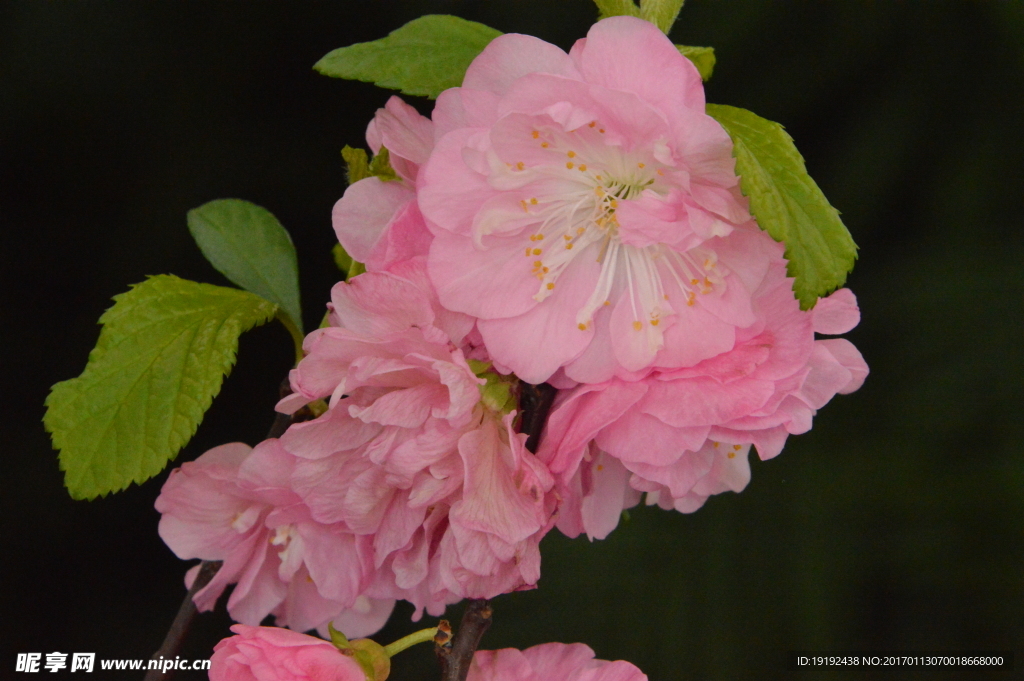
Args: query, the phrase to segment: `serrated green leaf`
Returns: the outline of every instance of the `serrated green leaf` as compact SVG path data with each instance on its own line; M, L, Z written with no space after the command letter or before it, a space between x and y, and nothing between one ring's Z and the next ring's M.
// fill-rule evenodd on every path
M367 152L363 149L355 148L347 145L343 148L341 153L346 165L347 183L351 185L361 180L371 176Z
M234 363L239 334L274 317L278 305L246 291L183 280L167 274L151 278L114 298L115 304L99 319L103 327L97 344L82 375L55 385L47 399L44 423L60 453L60 467L65 473L65 484L73 498L87 499L124 489L133 482L140 483L159 473L191 438Z
M399 90L406 94L435 98L446 89L459 86L470 63L500 32L485 25L448 15L427 15L411 21L380 40L352 45L334 50L318 61L314 69L327 76L371 82L381 87Z
M667 35L670 31L683 5L684 0L640 0L640 18L648 21L654 24Z
M599 10L599 20L614 16L627 16L640 17L640 10L633 0L594 0Z
M189 229L206 258L233 283L278 305L298 330L301 342L302 323L298 279L298 269L296 251L288 233L274 215L260 206L238 199L222 199L209 202L188 212L187 221Z
M716 63L716 59L713 48L709 47L686 46L676 45L680 53L695 65L701 77L702 81L707 81L711 78L714 67Z
M811 309L818 298L843 285L857 258L857 247L848 231L813 179L808 174L803 160L790 137L780 124L764 119L746 110L730 106L707 104L707 113L716 119L733 139L737 172L740 176L742 192L750 199L751 211L762 228L778 241L785 243L789 275L795 278L794 290L802 309Z

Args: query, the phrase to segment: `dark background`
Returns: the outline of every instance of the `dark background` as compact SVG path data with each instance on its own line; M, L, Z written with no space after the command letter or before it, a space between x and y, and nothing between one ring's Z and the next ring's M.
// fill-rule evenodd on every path
M747 491L715 497L693 516L641 508L605 542L569 541L554 532L544 542L543 578L537 591L500 597L486 647L527 646L546 641L586 641L605 659L630 659L655 681L672 679L989 678L970 672L785 672L779 660L787 650L1016 650L1023 669L1024 429L1020 413L1024 325L1024 239L1020 238L1024 130L1024 6L989 2L751 2L690 0L671 36L679 43L715 46L719 63L707 88L709 101L741 106L785 125L862 249L849 283L859 297L864 321L849 335L873 370L860 392L836 398L776 460L755 463ZM286 224L298 248L306 325L316 325L334 280L330 209L345 187L339 148L363 143L364 127L389 92L315 75L311 64L334 47L377 38L422 13L454 13L511 32L532 33L566 48L585 33L596 12L585 0L424 2L0 2L0 328L3 434L0 521L0 678L14 678L14 652L96 652L99 658L145 658L158 646L183 594L183 565L160 543L152 504L166 475L94 503L70 500L41 422L48 386L81 373L109 298L148 275L162 273L225 284L193 244L185 226L185 211L216 197L240 197L266 206ZM278 385L292 358L289 337L277 324L244 335L237 366L179 463L226 441L259 442L270 423ZM185 655L204 658L229 624L223 612L203 617ZM426 645L397 658L394 679L437 679ZM386 642L415 629L402 605L380 639Z

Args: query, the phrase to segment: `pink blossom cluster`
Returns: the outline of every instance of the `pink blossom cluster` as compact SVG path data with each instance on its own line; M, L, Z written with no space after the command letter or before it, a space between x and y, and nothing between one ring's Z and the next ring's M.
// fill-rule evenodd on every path
M236 625L232 629L236 635L223 640L217 646L211 659L210 680L217 681L366 681L367 675L353 657L345 655L327 641L282 629ZM547 643L523 650L509 649L475 652L466 681L546 681L550 679L565 681L646 681L646 675L629 662L599 660L592 649L582 644Z
M237 583L227 605L237 621L255 625L272 613L279 624L303 631L332 623L349 636L363 636L382 627L396 599L405 599L437 616L450 603L466 598L486 598L536 584L540 571L539 539L553 526L556 501L553 477L512 428L515 412L481 398L488 379L476 377L460 346L473 323L467 317L440 309L431 295L423 263L411 260L384 272L367 273L334 287L330 326L311 333L305 340L306 357L290 376L295 390L278 408L290 412L308 402L327 398L329 407L318 419L292 425L281 438L266 440L252 450L240 443L219 447L173 472L157 502L161 536L179 557L225 561L212 582L195 595L198 607L208 610L228 584Z
M470 66L461 87L442 92L429 119L394 96L368 126L367 140L374 153L386 148L398 179L371 177L352 184L333 210L334 229L345 250L368 270L333 288L328 326L309 334L280 411L290 414L306 404L327 406L321 415L251 449L239 444L220 446L172 474L158 502L161 536L180 557L225 561L215 579L195 597L200 608L210 608L228 584L237 583L227 607L236 620L255 626L268 614L295 630L334 626L355 637L380 628L398 598L436 615L461 598L485 598L534 585L540 576L539 541L555 523L565 534L603 538L615 527L622 510L641 501L691 513L715 493L743 490L750 478L748 453L752 444L763 460L779 454L788 435L808 431L813 415L836 394L858 389L868 370L851 342L814 336L844 334L860 321L854 295L844 288L802 312L787 278L783 247L757 227L741 194L728 134L706 112L703 89L697 70L656 27L639 19L616 17L599 22L569 53L533 37L511 34L496 38ZM559 392L536 455L526 450L508 394L517 381L552 384ZM549 662L541 648L483 654L475 670L481 680L506 665L525 679ZM620 675L605 662L578 676Z

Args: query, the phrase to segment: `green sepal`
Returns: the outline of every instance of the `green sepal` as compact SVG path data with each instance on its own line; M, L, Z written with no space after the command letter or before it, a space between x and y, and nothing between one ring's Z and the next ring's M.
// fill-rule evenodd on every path
M411 21L379 40L356 44L334 50L319 60L313 68L327 76L371 82L383 88L396 89L406 94L435 98L444 90L461 85L465 73L471 62L501 32L482 24L448 15L427 15Z
M354 653L354 657L363 669L370 681L385 681L390 673L390 658L383 646L370 639L365 638L354 640L350 642L351 649Z
M303 337L296 251L288 232L272 213L256 204L238 199L222 199L209 202L189 211L187 215L188 228L207 260L231 282L278 305L282 314L291 322L290 332L296 334L300 345Z
M333 622L328 622L328 630L331 643L340 650L345 650L351 648L350 642L343 633L333 627Z
M594 0L599 10L599 20L615 16L625 16L640 17L640 10L633 0Z
M115 304L102 315L100 337L81 376L55 384L46 401L44 425L51 434L70 495L77 499L89 499L124 489L133 482L141 483L160 472L191 438L234 363L240 333L273 318L279 306L253 293L161 275L152 277L114 298Z
M349 280L353 277L366 271L365 265L353 259L339 243L332 248L332 253L335 263L339 269L344 275L345 280Z
M379 152L375 154L369 165L369 171L371 175L376 177L385 182L400 179L390 164L390 151L382 145Z
M656 25L661 31L667 35L670 31L684 3L684 0L640 0L640 18L648 21Z
M700 74L702 81L707 81L711 78L716 61L714 49L710 47L704 47L676 45L680 53L694 64Z
M347 145L342 149L341 154L346 164L346 173L348 185L351 185L361 180L371 176L367 152L363 149L351 147Z
M835 208L830 205L818 186L807 172L803 159L790 137L780 124L764 119L746 110L729 106L708 104L706 111L722 125L733 141L737 173L740 177L742 191L750 200L750 208L760 227L786 246L785 256L788 260L788 275L794 278L794 292L804 310L812 308L818 298L842 286L857 257L857 247Z
M490 370L492 363L487 361L472 359L468 359L467 364L476 376L481 377Z

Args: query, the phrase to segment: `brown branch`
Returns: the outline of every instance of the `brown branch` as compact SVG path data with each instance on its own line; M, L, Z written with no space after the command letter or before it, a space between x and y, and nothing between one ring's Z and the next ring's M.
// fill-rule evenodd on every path
M491 625L493 612L488 600L470 600L466 607L458 630L453 638L443 643L444 636L435 637L435 652L442 668L442 681L465 681L475 653L484 634Z
M183 643L190 629L197 611L193 598L195 594L209 583L221 566L222 561L203 561L192 585L185 597L160 648L152 655L151 659L175 659L180 652ZM144 681L168 681L174 674L174 669L169 669L166 674L159 669L150 669L144 677Z
M526 446L528 450L535 453L551 407L557 391L554 387L546 383L536 385L523 382L520 385L519 404L521 419L519 431L528 435Z

